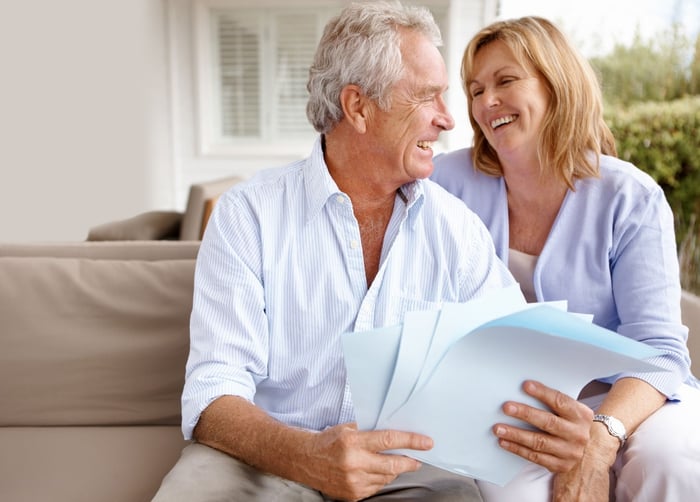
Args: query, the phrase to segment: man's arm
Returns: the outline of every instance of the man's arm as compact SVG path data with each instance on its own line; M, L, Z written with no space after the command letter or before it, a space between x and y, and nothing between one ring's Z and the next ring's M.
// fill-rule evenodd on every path
M358 431L355 424L343 424L316 432L290 427L274 419L249 401L237 396L222 396L211 403L203 412L194 431L194 437L199 442L224 452L260 470L301 483L318 490L331 497L346 500L358 500L372 495L403 472L415 471L421 466L420 462L405 456L380 453L385 450L404 448L419 450L429 450L433 444L431 439L419 434L387 430L366 432Z

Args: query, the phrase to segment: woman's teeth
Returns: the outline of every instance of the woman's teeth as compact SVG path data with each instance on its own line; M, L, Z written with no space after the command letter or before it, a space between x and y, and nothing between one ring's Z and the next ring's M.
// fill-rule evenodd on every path
M516 115L509 115L511 116L507 116L496 119L491 122L491 127L494 129L502 125L507 124L512 122L516 119Z
M433 142L431 141L418 141L417 144L418 147L425 150L431 149L432 147Z

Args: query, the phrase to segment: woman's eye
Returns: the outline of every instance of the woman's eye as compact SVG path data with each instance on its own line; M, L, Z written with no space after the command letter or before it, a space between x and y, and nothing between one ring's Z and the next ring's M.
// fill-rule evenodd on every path
M476 90L472 90L472 97L476 97L482 94L483 92L483 90L481 89L474 89Z

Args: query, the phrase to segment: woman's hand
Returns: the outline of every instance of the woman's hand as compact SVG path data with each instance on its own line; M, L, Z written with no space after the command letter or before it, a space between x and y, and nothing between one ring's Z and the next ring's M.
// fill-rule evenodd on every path
M549 411L537 408L521 403L509 401L502 406L505 414L534 426L537 430L528 430L505 424L496 424L493 429L501 447L532 462L540 465L555 473L564 473L573 469L580 463L589 440L593 414L590 408L565 394L534 381L527 381L522 385L525 392L541 402Z
M596 430L592 429L591 438L580 462L572 469L567 472L555 474L552 496L553 502L607 502L610 498L610 470L615 461L619 444L617 439L609 435L606 430L602 435L598 435Z

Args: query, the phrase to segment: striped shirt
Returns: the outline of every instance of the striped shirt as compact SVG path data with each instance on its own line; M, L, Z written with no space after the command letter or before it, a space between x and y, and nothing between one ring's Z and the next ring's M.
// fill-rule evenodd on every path
M197 260L191 326L191 344L182 399L182 427L185 438L189 439L202 411L221 395L237 395L254 403L276 419L291 426L319 430L355 419L345 371L340 334L399 324L405 311L437 308L443 302L467 301L488 289L513 284L513 278L496 255L486 227L464 204L431 181L421 180L404 185L398 192L382 249L379 270L371 286L367 287L359 228L349 197L338 189L325 164L319 139L310 157L282 168L263 171L247 182L235 186L219 199L205 232Z

